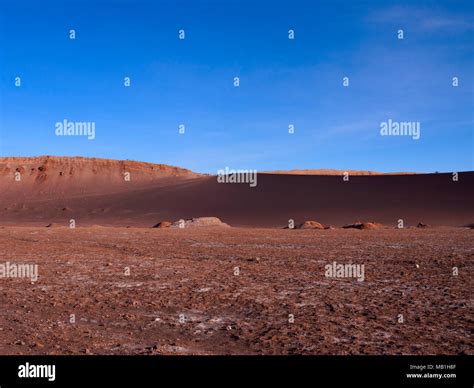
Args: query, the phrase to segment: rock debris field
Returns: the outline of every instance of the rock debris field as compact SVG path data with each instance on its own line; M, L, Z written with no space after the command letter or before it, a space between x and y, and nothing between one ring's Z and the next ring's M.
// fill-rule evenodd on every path
M472 306L473 230L453 227L367 230L345 229L323 230L291 230L260 228L133 228L96 226L72 229L65 227L0 227L0 262L33 263L38 265L38 279L0 277L0 354L30 355L39 354L354 354L474 354L472 331L474 320ZM365 265L364 281L326 276L325 266L334 262Z

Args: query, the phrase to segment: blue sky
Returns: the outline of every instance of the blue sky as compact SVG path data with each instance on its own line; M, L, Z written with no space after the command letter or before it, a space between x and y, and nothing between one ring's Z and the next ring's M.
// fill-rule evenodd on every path
M474 86L474 2L470 1L208 1L46 1L0 0L0 155L5 156L58 155L129 159L182 166L201 172L214 173L225 166L260 170L325 168L431 172L473 170ZM408 137L380 136L380 123L388 120L421 122L421 136L418 141ZM55 136L55 123L63 120L96 122L96 138ZM128 75L132 86L124 87L122 79ZM185 135L178 134L179 124L186 124ZM288 40L288 29L295 30L295 40ZM396 39L399 28L404 30L404 40ZM69 39L69 29L76 30L76 40ZM185 30L186 39L178 40L179 29ZM453 76L459 77L459 87L452 87ZM295 125L295 134L288 134L288 124ZM349 77L349 87L343 87L342 78ZM16 76L21 77L21 87L14 86ZM240 87L234 87L233 79L240 77Z

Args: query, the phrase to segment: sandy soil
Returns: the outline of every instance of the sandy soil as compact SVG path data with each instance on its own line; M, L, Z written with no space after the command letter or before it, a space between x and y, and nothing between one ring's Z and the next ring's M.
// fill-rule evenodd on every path
M33 284L26 279L0 278L0 354L403 354L474 354L472 331L474 320L472 307L473 243L473 230L463 228L354 230L292 230L231 228L209 229L151 229L94 227L70 229L64 228L0 227L0 262L34 263L39 265L39 279ZM365 280L361 282L351 278L337 279L325 277L324 265L333 262L365 264ZM459 276L453 276L453 266L459 267ZM289 323L290 314L294 314L294 323ZM75 323L70 322L71 313L75 315ZM403 314L403 322L399 323L399 314Z

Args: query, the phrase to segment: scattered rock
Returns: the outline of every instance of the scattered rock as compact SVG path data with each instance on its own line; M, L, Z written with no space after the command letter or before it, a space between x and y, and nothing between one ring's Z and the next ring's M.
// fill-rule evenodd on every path
M197 217L199 218L194 218L190 220L181 220L174 222L171 226L171 228L182 228L205 227L230 227L229 225L223 222L217 217Z
M348 229L352 228L362 230L374 229L378 229L382 226L381 225L373 222L361 223L363 222L354 222L356 223L345 225L343 227L344 229Z
M330 312L335 312L335 308L334 307L331 303L325 302L325 306L329 309Z
M172 226L173 225L172 222L168 221L162 221L158 223L153 226L153 228L168 228Z
M54 223L50 223L44 226L47 228L51 228L64 227L65 225L59 223L53 222Z
M248 262L260 262L260 257L252 258L254 257L250 257L246 259Z
M324 229L324 226L320 223L316 221L312 220L307 220L309 221L306 221L296 227L298 229Z
M417 228L424 228L428 227L428 225L422 222L419 222L417 226Z
M145 348L145 353L147 354L151 354L162 353L159 345L154 345Z

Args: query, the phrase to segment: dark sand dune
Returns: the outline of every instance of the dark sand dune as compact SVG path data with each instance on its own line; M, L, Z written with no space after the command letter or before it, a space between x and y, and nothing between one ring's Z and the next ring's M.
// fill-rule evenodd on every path
M79 158L26 158L21 159L3 158L0 162L0 224L34 224L65 223L73 217L79 225L152 226L163 220L189 219L195 217L214 216L233 226L268 227L283 227L293 218L297 224L313 218L325 225L340 226L357 221L371 221L395 227L399 219L403 219L406 226L416 226L420 221L433 226L461 226L471 224L474 220L474 172L459 173L459 180L455 183L450 174L389 175L351 176L347 183L341 176L311 175L259 174L257 187L252 188L247 184L219 184L215 177L197 174L174 167L135 162L126 162ZM18 168L27 178L15 183L13 175ZM123 181L123 172L132 170L130 182ZM46 166L39 172L38 166Z

